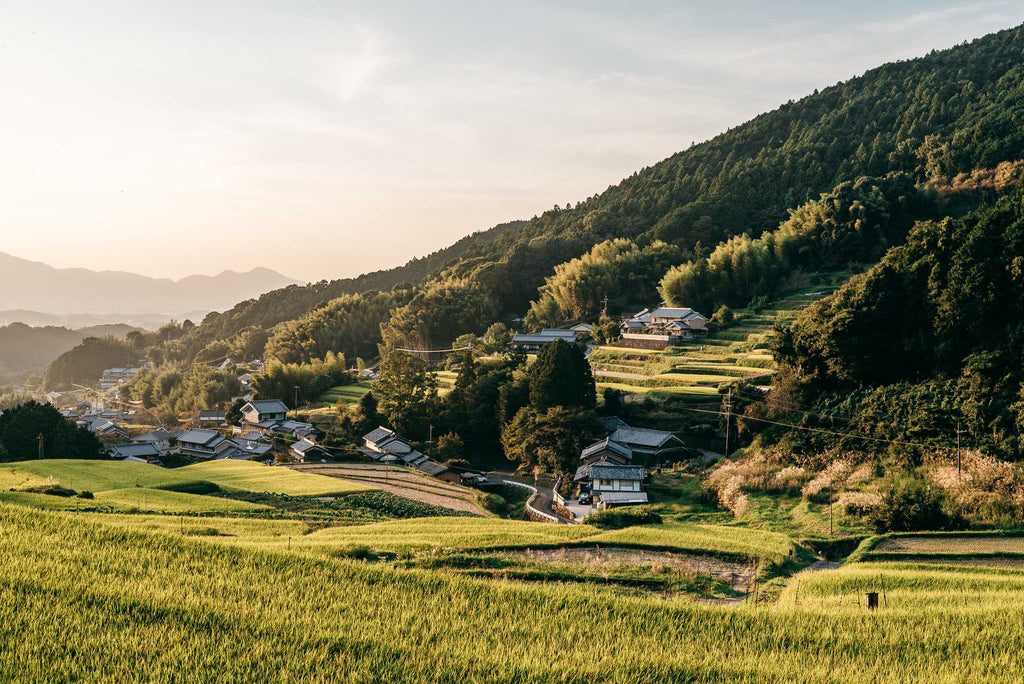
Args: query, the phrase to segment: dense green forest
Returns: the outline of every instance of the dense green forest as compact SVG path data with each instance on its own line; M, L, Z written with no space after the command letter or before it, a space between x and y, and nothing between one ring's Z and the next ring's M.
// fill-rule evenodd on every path
M29 400L7 408L0 414L0 461L22 461L40 458L93 459L102 457L103 447L97 437L92 433L67 421L52 405Z
M909 445L927 443L949 445L959 424L968 443L1014 459L1024 455L1024 369L1024 324L1019 313L1024 309L1024 191L1020 190L960 219L947 218L916 224L904 244L890 249L881 262L828 297L809 307L791 327L778 330L775 352L781 367L768 405L775 415L789 414L787 409L815 404L818 414L804 416L809 424L828 426L838 432L906 442L890 449L915 453ZM799 439L811 449L838 441L833 434L805 433ZM842 444L864 451L864 442L852 437Z
M166 360L189 361L214 344L238 349L238 336L247 333L255 345L278 324L293 320L346 294L414 288L408 303L395 309L384 334L391 345L443 346L463 332L481 333L492 320L524 314L557 265L579 258L606 240L631 239L641 251L658 239L682 253L679 262L707 257L718 243L746 233L752 241L789 219L789 211L862 176L881 178L896 171L918 182L930 181L938 187L951 186L957 177L1024 157L1024 132L1018 122L1024 109L1024 67L1020 66L1024 35L1016 28L917 59L888 64L779 108L674 155L573 206L556 207L530 220L510 223L468 237L449 248L397 268L351 279L285 288L209 317L180 339L163 343ZM985 186L971 186L983 196Z

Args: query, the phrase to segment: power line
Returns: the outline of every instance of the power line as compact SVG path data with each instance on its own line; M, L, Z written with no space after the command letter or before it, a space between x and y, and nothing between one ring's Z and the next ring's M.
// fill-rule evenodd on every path
M460 351L469 351L474 348L471 346L464 346L466 347L443 349L419 349L399 348L395 347L393 351L397 351L416 354L425 353L450 353Z
M953 451L956 447L911 442L903 440L894 440L858 434L844 433L836 431L797 425L743 415L740 419L786 427L793 429L826 434L854 439L858 439L877 442L930 449L941 449ZM720 411L713 411L684 407L684 410L723 416L727 413Z

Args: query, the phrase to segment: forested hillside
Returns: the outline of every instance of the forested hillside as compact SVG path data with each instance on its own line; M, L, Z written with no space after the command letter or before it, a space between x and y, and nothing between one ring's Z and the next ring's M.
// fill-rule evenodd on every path
M557 265L582 256L604 240L630 238L641 250L659 239L682 253L680 261L707 256L721 241L745 233L753 239L785 222L789 211L861 176L883 177L894 171L917 182L930 181L938 187L954 186L958 174L993 168L1024 156L1024 68L1021 64L1024 32L1015 28L918 59L888 64L779 108L636 173L623 182L572 207L556 207L528 221L506 224L469 237L447 249L399 268L349 280L287 288L210 317L181 340L168 344L167 358L189 360L214 341L227 342L245 328L272 328L342 295L366 291L415 288L407 304L397 309L384 334L388 342L410 345L444 345L465 331L480 333L494 318L523 315ZM975 198L987 193L984 185L973 188Z
M14 323L0 328L0 375L20 373L32 370L42 370L52 361L78 344L87 337L112 336L122 338L135 328L127 325L103 325L77 330L54 326L32 327L19 323Z
M911 444L926 442L949 445L959 424L968 443L1014 458L1024 454L1024 369L1024 324L1019 313L1024 309L1024 192L1020 191L963 218L924 222L916 225L904 245L892 248L878 264L830 296L809 307L791 328L780 329L775 348L781 371L769 405L779 414L813 401L821 413L809 423L850 433ZM838 441L835 435L812 433L799 439L818 449ZM864 450L865 444L855 437L844 442L844 447Z

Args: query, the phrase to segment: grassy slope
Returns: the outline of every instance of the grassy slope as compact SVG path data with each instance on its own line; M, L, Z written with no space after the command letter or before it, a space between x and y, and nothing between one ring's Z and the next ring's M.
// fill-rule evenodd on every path
M984 581L990 603L981 609L934 601L923 611L886 610L875 613L812 605L815 581L832 581L824 574L802 582L803 606L783 602L774 607L709 608L682 601L627 595L597 586L529 586L239 548L221 548L185 538L138 533L76 520L68 514L35 512L0 505L0 527L8 560L0 583L0 679L15 682L40 681L447 681L560 682L769 681L1014 681L1024 666L1024 630L1007 628L1024 620L1020 588L998 573L967 577L966 582Z
M54 459L22 462L0 466L0 488L20 488L45 483L48 479L68 488L98 492L136 487L155 488L201 482L211 482L225 489L237 489L256 492L270 492L295 496L311 496L346 493L366 490L364 486L324 476L298 472L282 467L269 467L256 462L216 460L174 469L166 469L147 464L115 461L83 461Z

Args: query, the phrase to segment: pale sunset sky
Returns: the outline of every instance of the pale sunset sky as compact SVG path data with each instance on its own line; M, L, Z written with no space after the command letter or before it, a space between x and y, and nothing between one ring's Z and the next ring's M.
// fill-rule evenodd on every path
M343 277L397 265L445 246L466 234L594 195L637 170L786 102L889 61L921 55L1024 22L1021 2L646 2L365 2L290 0L286 2L3 0L0 11L0 251L60 267L124 270L165 278L266 266L303 281Z

